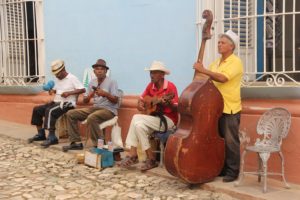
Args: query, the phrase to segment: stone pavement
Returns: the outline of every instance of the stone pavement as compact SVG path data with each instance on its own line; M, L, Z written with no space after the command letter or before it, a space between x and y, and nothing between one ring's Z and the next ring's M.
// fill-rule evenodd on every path
M55 145L47 149L41 148L38 143L32 144L27 144L26 139L32 136L36 131L34 127L0 120L0 199L158 199L208 199L222 200L239 199L268 199L272 200L287 199L287 200L300 199L300 189L299 185L292 185L291 189L284 189L281 182L268 179L268 192L265 194L262 193L260 184L256 182L256 177L247 176L243 185L239 187L234 187L232 183L223 183L219 176L212 182L200 185L191 190L186 185L176 178L169 175L165 169L159 167L151 170L146 173L140 173L138 169L132 170L128 170L115 167L111 168L107 168L101 171L77 163L75 154L81 151L70 151L70 153L64 153L60 151L63 144Z

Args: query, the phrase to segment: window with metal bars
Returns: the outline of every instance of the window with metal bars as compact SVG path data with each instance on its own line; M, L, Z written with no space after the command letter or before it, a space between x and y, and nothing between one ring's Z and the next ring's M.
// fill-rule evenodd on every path
M42 9L41 0L30 1L10 0L0 0L0 50L0 85L25 85L39 83L44 76L44 72L43 47L43 40L41 26L39 26L42 22L42 18L41 14Z
M243 0L225 0L224 3L224 32L225 32L230 29L238 34L240 38L240 47L252 47L253 45L251 42L252 33L247 30L252 30L252 21L247 20L247 16L248 16L252 14L252 10L248 8L252 8L252 3L251 1Z
M205 9L211 9L215 15L214 21L215 35L222 33L229 29L235 31L240 37L240 43L236 53L240 56L244 64L244 87L259 86L268 86L275 87L279 86L298 87L300 84L300 24L300 0L294 0L214 0L209 3L198 0L198 4L205 6ZM218 56L215 48L211 48L209 55L214 55L214 59ZM217 46L217 38L209 45Z

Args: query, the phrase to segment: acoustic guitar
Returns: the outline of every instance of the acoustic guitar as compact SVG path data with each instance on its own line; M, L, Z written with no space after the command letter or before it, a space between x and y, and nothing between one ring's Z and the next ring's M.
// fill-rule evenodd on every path
M169 93L159 97L155 96L151 97L152 96L146 96L143 98L145 110L141 113L148 115L150 115L154 112L157 111L158 107L159 104L164 102L168 103L169 102L174 98L175 94L173 93Z

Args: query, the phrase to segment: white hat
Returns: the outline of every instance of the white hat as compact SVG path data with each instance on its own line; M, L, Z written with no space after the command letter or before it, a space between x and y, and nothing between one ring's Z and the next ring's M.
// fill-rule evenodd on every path
M153 71L157 70L158 71L162 71L166 73L164 74L168 74L166 75L170 74L170 71L165 67L164 63L163 63L159 61L153 61L152 65L148 68L145 68L145 71Z
M229 30L225 32L225 35L229 37L232 41L234 43L235 47L237 47L239 42L239 37L236 33L231 30Z
M63 60L56 60L52 62L51 65L51 69L53 74L55 75L57 74L65 67L64 62Z

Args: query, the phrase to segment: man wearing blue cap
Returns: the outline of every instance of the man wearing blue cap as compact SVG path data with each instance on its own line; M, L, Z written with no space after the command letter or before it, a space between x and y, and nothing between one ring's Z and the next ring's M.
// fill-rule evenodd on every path
M69 110L75 107L76 105L77 96L85 91L83 84L79 81L77 77L66 71L64 61L62 60L56 60L51 63L51 67L53 75L55 75L57 79L54 84L50 81L46 86L42 87L46 90L48 90L50 95L55 94L53 101L45 104L34 107L32 114L31 124L36 125L38 133L34 137L27 139L30 144L34 141L40 141L45 140L41 145L46 148L54 144L58 144L58 140L55 134L55 124L58 118ZM47 139L46 138L45 130L49 130L49 133Z

